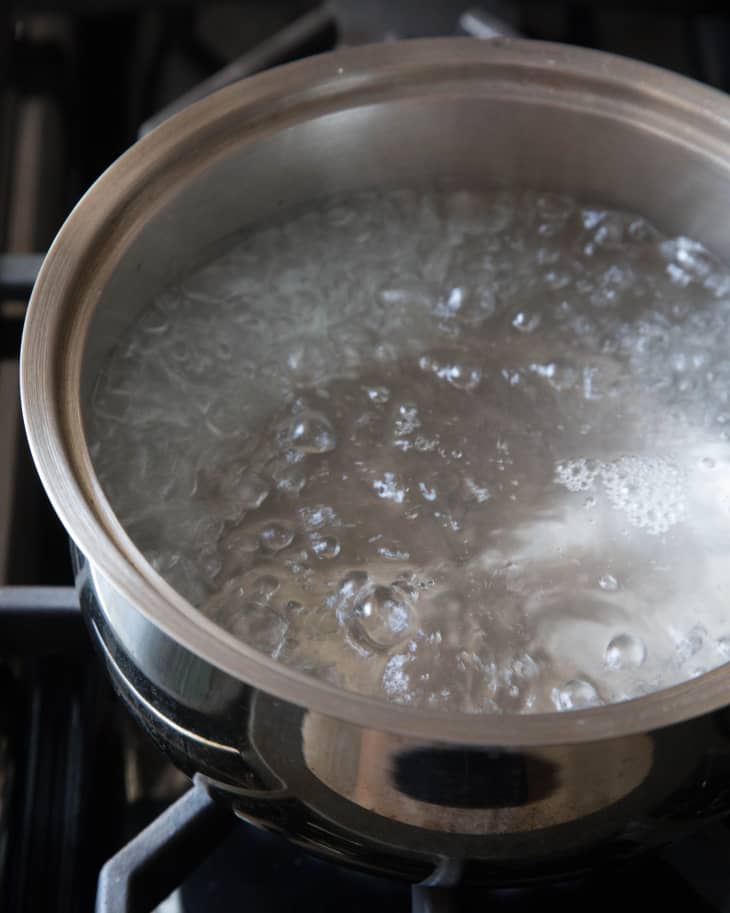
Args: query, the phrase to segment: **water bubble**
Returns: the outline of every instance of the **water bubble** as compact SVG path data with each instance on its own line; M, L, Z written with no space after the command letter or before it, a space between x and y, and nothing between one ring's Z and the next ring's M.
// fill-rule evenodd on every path
M403 571L403 579L395 580L392 584L392 586L401 592L412 602L418 601L419 595L419 591L416 587L408 578L411 572L407 571Z
M388 402L390 398L390 392L388 388L383 386L375 386L373 387L368 387L366 391L369 400L377 404L383 404Z
M692 281L692 277L690 273L683 269L675 263L669 263L666 268L667 274L673 283L682 288L687 288Z
M292 528L282 523L273 522L268 524L259 531L259 539L262 546L269 551L274 552L282 550L291 544L295 534Z
M595 687L588 681L581 679L575 679L567 682L559 688L553 689L552 698L555 708L560 711L583 709L599 705L602 701Z
M543 280L546 286L552 291L558 291L570 285L572 281L570 273L557 270L548 270L543 276Z
M623 240L624 230L624 218L615 212L604 216L596 230L593 236L594 242L599 246L605 248L618 248Z
M451 289L445 303L446 303L446 307L452 314L460 311L464 302L464 289L458 286Z
M170 324L169 316L163 311L156 307L152 307L141 315L137 325L144 334L159 335L166 333Z
M219 552L210 546L200 553L198 565L202 575L207 581L212 581L221 573L223 566L223 561Z
M260 547L260 537L244 527L238 527L225 537L223 544L226 551L242 553L255 553Z
M382 540L377 543L376 551L378 555L388 560L406 561L410 559L410 555L407 551L403 550L395 540Z
M525 311L518 311L512 319L512 326L517 330L522 333L528 334L534 332L540 325L542 319L541 314L536 312L532 313Z
M435 501L438 495L438 492L435 486L430 486L423 482L418 482L418 488L421 494L424 499L431 502Z
M548 265L552 265L558 262L560 259L561 254L559 249L547 247L542 247L538 249L536 257L537 263L542 266Z
M437 448L438 442L438 438L430 439L419 435L413 440L413 445L418 452L432 452Z
M583 224L586 229L593 229L602 222L606 215L605 211L587 208L582 210L581 215L581 219Z
M292 445L302 453L320 454L329 452L335 449L336 443L335 433L329 420L322 413L312 412L304 412L295 416L289 428L289 435Z
M398 653L389 657L384 668L381 680L383 690L388 699L396 703L410 703L414 700L415 694L410 678L410 667L413 662L413 656L409 653Z
M556 360L545 364L537 363L529 364L530 371L545 379L552 388L560 392L570 389L575 386L579 377L579 373L574 366L568 363Z
M338 589L339 596L345 600L350 600L369 584L369 575L364 571L354 570L349 572L340 582Z
M624 511L631 525L640 528L653 535L664 533L679 521L685 513L685 505L683 477L677 465L666 458L626 456L601 466L601 478L610 502L616 508Z
M302 506L296 512L303 527L308 530L316 530L326 525L331 526L340 524L337 515L331 506L323 504Z
M575 208L575 203L572 199L558 194L546 193L539 196L536 201L539 222L538 233L544 237L553 237L563 230Z
M260 651L275 657L283 645L288 629L288 622L268 606L263 606L255 602L247 602L242 605L241 611L229 622L228 629L246 643L252 644Z
M335 558L339 555L341 548L339 541L335 537L331 536L321 537L317 535L311 536L312 549L318 559L331 559Z
M191 354L191 350L188 341L177 337L171 344L169 350L171 358L175 361L181 364L189 362Z
M397 360L398 355L398 351L392 344L385 342L387 343L380 343L375 347L374 352L375 357L378 361L385 362Z
M399 310L404 310L414 305L418 308L428 308L432 302L428 292L428 288L417 281L407 282L382 289L377 295L380 303L390 309ZM376 350L376 357L380 356ZM387 342L382 346L388 346Z
M269 486L263 479L256 475L247 473L244 467L235 467L224 475L220 484L221 493L234 500L236 504L245 510L254 510L260 507L269 495Z
M429 614L438 626L439 638L445 641L450 646L456 647L461 645L464 632L460 629L459 620L464 616L465 603L461 594L456 590L446 590L433 594L429 600Z
M696 655L701 651L709 634L703 625L695 625L677 644L676 650L678 659L683 662Z
M357 637L376 650L393 648L407 637L413 620L411 607L406 597L400 592L391 587L376 585L360 598L354 607L352 622Z
M280 471L275 476L276 486L278 490L289 495L298 495L303 489L307 482L307 477L304 472L294 467L288 467Z
M422 356L419 360L419 366L423 370L434 374L440 379L446 381L455 388L467 391L473 391L479 384L482 377L481 368L477 365L453 361L446 361L429 356Z
M405 436L410 434L421 426L421 422L418 416L418 409L416 405L411 403L403 403L398 408L397 417L394 424L395 434L399 437Z
M517 657L512 661L511 666L513 674L528 681L532 681L538 677L540 670L538 663L529 654L525 653Z
M603 574L598 581L599 587L605 591L612 592L618 590L619 584L616 578L610 574Z
M468 493L472 496L473 500L480 504L484 503L491 498L491 492L487 486L478 484L473 478L465 477L463 482Z
M250 590L251 596L255 601L267 601L276 593L280 586L280 582L274 575L264 575L255 580Z
M371 484L380 498L400 503L404 501L407 490L398 476L392 472L385 472L382 479L377 479Z
M456 388L468 391L474 390L481 380L481 372L480 368L461 364L454 364L449 366L445 370L444 376L449 383Z
M582 458L559 462L556 466L556 480L570 491L575 492L590 490L593 486L595 480L601 470L601 465L598 461Z
M692 277L702 278L708 275L714 266L709 253L703 245L686 237L678 237L678 238L662 242L659 246L661 252L670 262L667 269L673 268L676 272L683 271L689 279L681 284L688 284Z
M639 217L632 220L628 227L628 233L631 238L638 241L647 242L654 242L658 237L658 233L652 225L644 219Z
M642 640L630 634L623 633L616 636L609 642L605 652L605 663L611 669L616 670L637 668L643 663L646 657L646 648Z

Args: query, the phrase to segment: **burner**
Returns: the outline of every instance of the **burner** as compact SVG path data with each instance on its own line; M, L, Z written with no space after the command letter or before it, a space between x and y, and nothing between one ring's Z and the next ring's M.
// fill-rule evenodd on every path
M559 906L566 913L584 913L587 904L597 913L611 913L629 903L632 908L647 905L670 908L673 903L697 913L725 910L726 863L730 834L721 824L664 851L621 866L558 882L492 889L476 885L448 887L422 884L409 888L407 884L357 872L305 854L284 838L236 821L230 811L212 800L198 783L105 865L100 878L96 913L145 913L167 897L159 913L184 913L207 909L235 909L237 903L245 903L248 910L273 912L293 909L311 911L348 909L354 913L365 913L376 909L384 913L473 913L483 910L526 911Z
M39 910L71 913L93 903L97 867L125 835L116 831L114 819L100 820L101 809L121 803L121 748L117 731L104 720L110 710L119 713L102 668L91 653L73 590L7 588L0 590L0 676L4 698L0 732L0 776L6 794L0 801L0 845L5 845L4 874L0 888L1 908L9 910Z

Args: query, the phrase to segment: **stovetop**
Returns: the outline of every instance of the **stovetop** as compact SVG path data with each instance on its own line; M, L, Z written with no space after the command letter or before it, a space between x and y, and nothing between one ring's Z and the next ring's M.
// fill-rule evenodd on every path
M688 911L730 910L730 831L720 824L666 850L610 870L588 872L566 882L498 889L479 887L415 888L310 857L279 836L256 830L212 804L202 789L188 783L134 724L113 693L99 659L92 653L72 588L67 543L35 476L21 429L17 392L17 360L25 306L45 249L81 191L136 138L190 102L221 85L282 62L344 44L466 32L488 34L491 15L525 36L590 46L643 59L730 91L730 11L724 1L484 0L470 17L468 4L441 0L337 0L324 6L301 0L231 2L114 0L10 0L0 12L0 910L51 913L111 913L225 911L359 911L536 910L558 903L563 911L679 906Z

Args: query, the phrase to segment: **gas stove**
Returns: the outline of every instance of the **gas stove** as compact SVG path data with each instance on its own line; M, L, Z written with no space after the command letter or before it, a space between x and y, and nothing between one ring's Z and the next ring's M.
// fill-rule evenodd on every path
M201 910L406 911L535 910L554 903L566 911L677 904L694 911L730 909L730 832L722 823L665 850L615 868L588 871L567 881L495 888L450 884L447 871L440 884L411 885L345 869L333 861L312 858L279 835L255 829L213 803L201 785L188 783L128 717L86 635L71 581L68 545L37 480L24 441L17 402L17 359L26 303L44 252L67 212L86 186L136 139L182 108L220 87L271 66L338 46L425 36L467 34L487 39L497 32L594 47L647 60L730 92L730 16L723 2L620 2L496 0L472 9L456 2L404 2L341 0L323 6L300 0L267 3L115 0L17 0L0 12L0 684L0 909L17 912L194 913Z

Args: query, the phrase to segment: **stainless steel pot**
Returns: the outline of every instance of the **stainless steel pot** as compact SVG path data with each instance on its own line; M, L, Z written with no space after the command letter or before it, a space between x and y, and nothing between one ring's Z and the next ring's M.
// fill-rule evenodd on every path
M85 409L99 368L121 331L159 290L195 265L219 239L274 212L282 205L364 187L457 181L463 186L536 186L643 213L667 233L687 233L730 257L730 99L676 76L617 57L549 44L461 39L384 45L344 51L296 63L229 87L178 115L139 142L101 177L71 214L46 259L28 310L21 361L23 407L31 448L49 496L75 543L77 578L85 614L117 687L139 718L184 770L198 774L244 818L277 829L319 853L411 878L485 877L496 880L574 869L667 840L730 808L729 668L725 667L663 692L617 705L564 714L480 717L413 710L344 692L278 665L225 633L183 600L149 566L116 521L94 474L84 436Z

